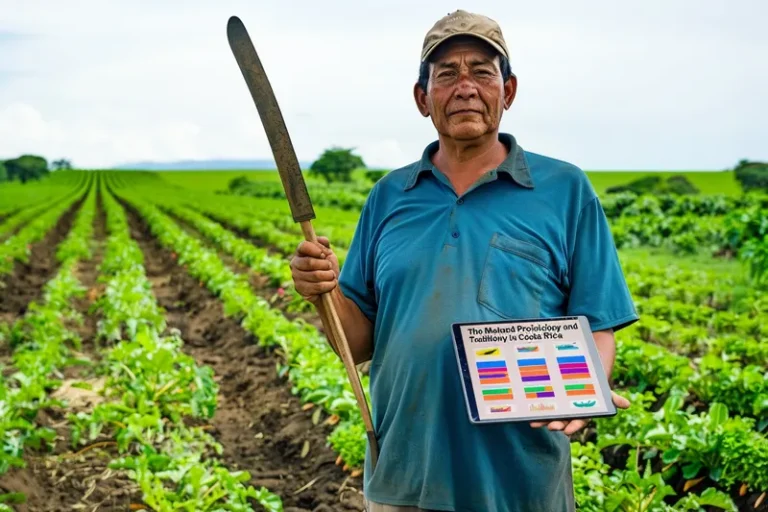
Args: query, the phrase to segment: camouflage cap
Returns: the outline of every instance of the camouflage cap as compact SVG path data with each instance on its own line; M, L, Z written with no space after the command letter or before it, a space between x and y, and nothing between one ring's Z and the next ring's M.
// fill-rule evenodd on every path
M481 39L489 44L508 59L510 58L501 29L497 22L483 15L476 14L461 10L457 10L438 20L425 36L422 49L421 60L425 61L438 46L449 38L460 35L474 36Z

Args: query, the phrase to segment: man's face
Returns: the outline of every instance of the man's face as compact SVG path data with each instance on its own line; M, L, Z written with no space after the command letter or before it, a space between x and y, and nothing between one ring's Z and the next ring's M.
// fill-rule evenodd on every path
M498 59L491 50L489 46L474 38L461 39L457 38L443 43L436 53L431 67L427 95L417 87L416 100L422 114L429 114L438 132L445 137L458 140L471 140L497 130L504 110L510 106L513 99L516 86L514 78L504 85Z

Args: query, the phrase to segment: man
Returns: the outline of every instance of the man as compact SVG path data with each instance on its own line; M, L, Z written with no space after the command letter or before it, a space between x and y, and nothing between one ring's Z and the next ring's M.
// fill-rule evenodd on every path
M301 243L291 263L296 289L315 304L320 293L331 293L357 364L370 359L372 412L381 455L374 472L367 459L364 485L370 511L557 512L574 510L569 436L584 426L585 421L472 425L468 419L450 332L450 323L585 314L594 332L603 365L610 375L614 358L613 332L639 319L623 276L604 213L585 174L573 165L523 150L512 135L498 132L502 113L512 106L518 81L509 68L509 54L498 24L485 17L458 10L438 21L424 39L421 76L413 91L418 111L433 122L439 139L426 147L420 160L389 173L374 186L363 209L342 272L326 238L319 244ZM614 394L614 401L619 408L629 407L627 400Z

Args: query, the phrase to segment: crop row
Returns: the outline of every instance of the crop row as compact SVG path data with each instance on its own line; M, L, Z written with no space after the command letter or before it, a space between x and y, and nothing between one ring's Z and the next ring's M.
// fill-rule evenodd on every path
M55 276L44 285L42 300L30 303L24 317L0 330L0 339L13 350L11 361L13 372L0 381L0 426L2 449L0 453L0 475L14 467L25 467L24 451L27 446L38 448L53 441L56 434L52 429L39 426L35 421L39 410L54 405L66 405L49 397L49 392L62 384L58 379L61 369L80 362L73 357L70 347L80 348L81 340L72 326L82 322L82 315L74 308L74 300L84 295L85 289L75 275L78 262L92 258L91 240L95 210L95 186L91 188L67 237L60 246L56 256L60 266ZM22 492L0 495L0 510L12 511L5 503L18 503L26 500Z
M6 182L2 184L2 194L0 194L0 218L13 214L23 209L44 203L54 199L62 197L74 191L83 188L92 177L89 173L72 173L68 176L58 175L54 178L50 178L40 182L30 182L23 184L16 182Z
M66 194L59 196L55 196L44 201L21 208L0 222L0 239L9 235L16 229L42 214L52 207L63 200L66 200ZM78 191L72 190L73 193Z
M31 245L43 239L48 232L52 229L63 214L79 200L83 197L89 186L87 182L84 187L64 198L49 205L47 209L37 212L38 216L13 236L5 240L0 246L0 276L10 273L13 269L15 261L28 262Z
M353 183L347 183L327 184L308 181L307 187L313 199L313 203L318 205L337 208L344 210L359 211L365 202L368 193L370 189L370 184L360 185ZM285 194L282 184L278 182L259 180L250 180L244 176L231 181L228 188L229 194L249 197L281 200L285 202Z
M246 485L251 476L246 472L231 472L217 461L222 447L200 427L186 427L185 418L210 419L215 412L217 389L210 368L197 366L194 360L181 351L183 341L176 331L168 334L163 312L152 294L151 285L144 272L142 251L130 236L124 211L109 193L102 187L102 200L107 219L108 237L100 273L105 285L103 296L95 303L101 317L98 326L98 336L112 345L104 353L99 372L107 376L102 393L104 400L90 411L70 415L73 445L90 443L103 436L114 440L121 455L110 463L112 469L126 470L142 490L145 503L155 511L250 510L249 499L257 500L267 511L280 511L282 507L280 499L263 488L258 490Z
M278 310L273 309L267 301L254 293L245 277L230 270L217 255L215 251L207 249L201 241L189 235L157 207L132 195L122 193L120 197L133 206L146 221L152 233L163 246L176 253L178 264L185 265L189 274L201 281L223 302L225 315L238 318L242 326L257 337L261 345L267 347L280 347L285 359L285 365L280 374L288 375L301 399L322 406L326 412L341 419L331 437L331 442L338 441L342 443L334 445L350 466L358 466L363 458L365 449L364 438L358 436L361 417L353 394L347 382L346 374L341 362L315 327L300 320L290 321ZM343 444L351 429L355 442ZM367 377L363 376L364 389L368 389Z

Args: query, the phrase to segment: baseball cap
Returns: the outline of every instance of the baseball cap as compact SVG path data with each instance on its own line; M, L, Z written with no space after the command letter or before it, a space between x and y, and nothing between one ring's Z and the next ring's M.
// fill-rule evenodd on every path
M449 38L460 35L474 36L481 39L489 44L508 59L510 58L508 50L500 27L497 22L486 16L468 12L464 10L456 10L437 21L427 33L424 39L421 56L421 60L425 61L438 46Z

